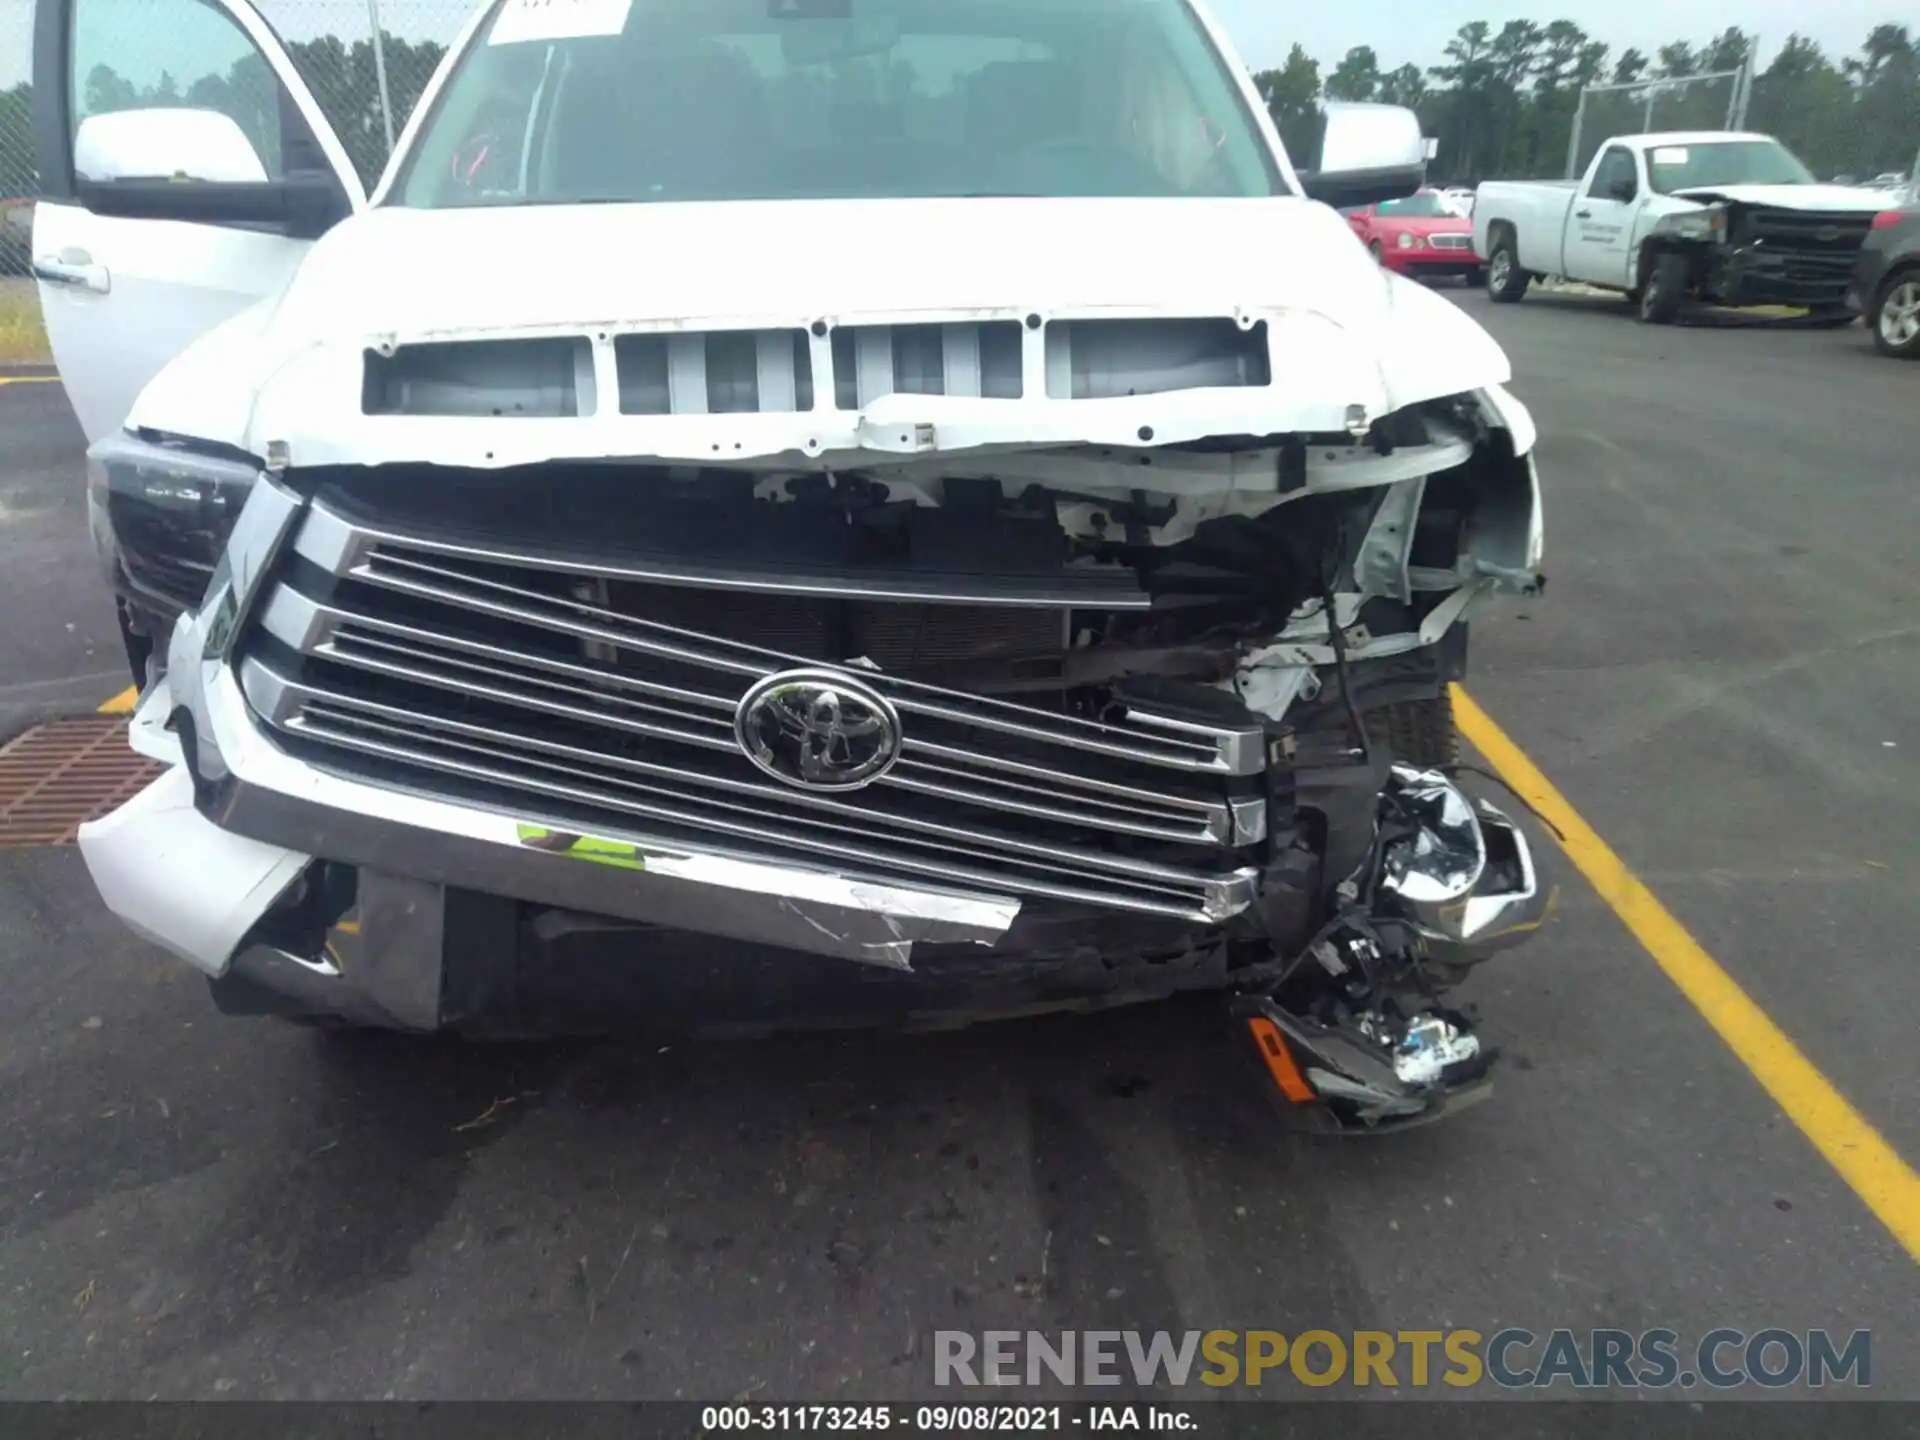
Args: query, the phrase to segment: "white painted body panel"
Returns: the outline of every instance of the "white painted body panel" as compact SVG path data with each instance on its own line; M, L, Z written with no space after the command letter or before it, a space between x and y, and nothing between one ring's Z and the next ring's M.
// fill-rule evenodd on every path
M286 284L311 244L253 231L168 221L98 216L72 203L43 200L36 207L32 253L98 268L107 290L41 282L38 288L49 343L74 412L90 444L118 430L144 387L197 338Z

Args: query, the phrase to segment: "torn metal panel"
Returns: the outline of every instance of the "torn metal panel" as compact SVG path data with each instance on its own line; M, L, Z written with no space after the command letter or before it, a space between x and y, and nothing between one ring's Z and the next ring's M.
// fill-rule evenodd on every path
M1317 693L1321 683L1314 668L1309 665L1279 663L1269 649L1258 662L1243 664L1236 673L1235 687L1241 699L1250 709L1276 720L1282 718L1296 699Z
M1366 595L1387 597L1405 602L1413 596L1407 566L1416 536L1417 523L1426 482L1424 475L1386 487L1371 525L1362 540L1354 568L1357 586Z

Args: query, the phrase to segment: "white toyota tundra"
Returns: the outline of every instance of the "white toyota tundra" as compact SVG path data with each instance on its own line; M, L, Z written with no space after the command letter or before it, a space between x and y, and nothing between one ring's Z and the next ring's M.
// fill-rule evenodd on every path
M916 1023L1223 990L1287 1113L1365 1130L1421 1121L1485 1092L1491 1053L1442 992L1537 926L1550 895L1516 826L1457 787L1448 684L1464 673L1467 610L1490 592L1536 590L1543 538L1533 432L1500 349L1452 303L1376 266L1334 208L1414 192L1424 149L1411 113L1377 106L1331 111L1318 167L1297 172L1221 28L1195 0L498 0L477 12L426 90L370 196L278 39L245 0L149 0L167 33L130 28L123 0L37 0L42 183L33 253L55 354L89 439L91 516L143 691L131 734L167 773L80 838L105 903L206 975L223 1010L413 1030L599 1028L628 1013L655 1024Z

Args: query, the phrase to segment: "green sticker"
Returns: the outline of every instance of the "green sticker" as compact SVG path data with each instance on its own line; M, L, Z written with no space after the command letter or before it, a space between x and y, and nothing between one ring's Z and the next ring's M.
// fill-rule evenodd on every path
M564 854L577 859L638 871L646 870L645 857L636 846L627 843L551 830L521 823L517 828L518 837L523 844L552 853Z

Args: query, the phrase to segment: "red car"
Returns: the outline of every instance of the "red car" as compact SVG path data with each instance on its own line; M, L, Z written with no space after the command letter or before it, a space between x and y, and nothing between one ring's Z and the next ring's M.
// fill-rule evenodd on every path
M1423 277L1455 275L1477 284L1482 276L1482 263L1472 249L1472 218L1458 202L1436 190L1424 190L1408 198L1357 208L1346 212L1351 226L1381 264L1396 272Z

